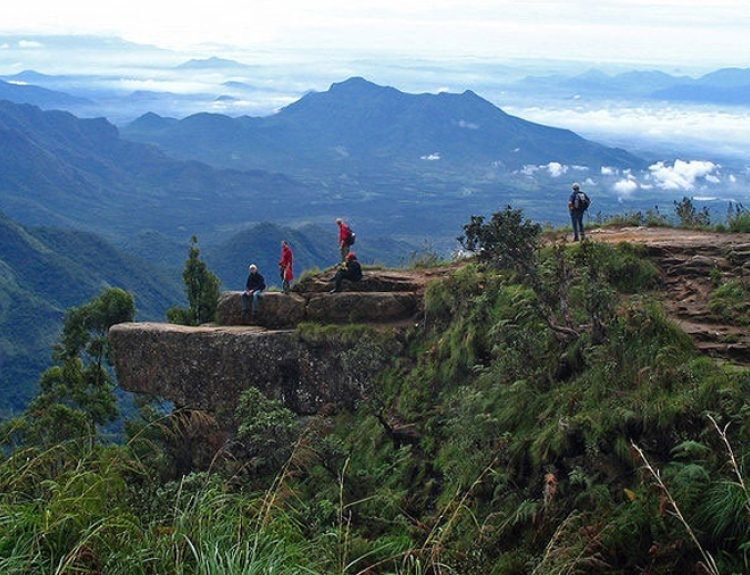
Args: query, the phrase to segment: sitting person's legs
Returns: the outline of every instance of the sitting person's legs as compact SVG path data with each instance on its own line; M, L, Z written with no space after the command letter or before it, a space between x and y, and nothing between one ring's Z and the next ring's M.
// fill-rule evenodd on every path
M332 290L337 292L341 290L343 279L346 279L347 274L345 269L341 269L336 272L334 279L334 290Z
M257 312L262 294L262 290L256 290L253 295L252 302L252 315L254 316Z

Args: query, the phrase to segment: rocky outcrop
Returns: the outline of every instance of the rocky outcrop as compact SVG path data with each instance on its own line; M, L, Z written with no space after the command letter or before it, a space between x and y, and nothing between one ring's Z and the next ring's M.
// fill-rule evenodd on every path
M327 403L350 408L367 396L374 379L401 349L400 339L393 330L378 330L363 325L305 333L289 330L271 331L255 327L202 326L192 327L155 323L125 323L112 326L109 336L114 352L114 361L120 385L131 392L160 396L182 406L206 410L215 413L232 409L242 392L251 386L259 389L269 397L278 399L297 414L314 414Z
M394 272L377 270L367 272L361 282L345 283L343 292L331 294L330 277L311 276L299 283L291 293L268 292L263 295L253 325L243 325L241 292L227 292L221 295L217 312L217 325L194 327L152 323L119 324L111 328L109 336L119 383L127 391L159 396L182 406L216 412L233 408L244 389L255 386L270 397L277 398L298 414L311 414L328 404L351 407L367 396L377 376L401 349L400 331L412 325L422 306L422 294L427 281L447 271Z

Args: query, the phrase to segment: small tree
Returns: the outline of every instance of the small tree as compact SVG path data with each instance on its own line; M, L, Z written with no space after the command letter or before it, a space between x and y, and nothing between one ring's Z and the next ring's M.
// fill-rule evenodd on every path
M173 307L166 312L169 322L185 325L198 325L215 320L217 306L220 293L220 281L216 275L208 269L207 265L201 260L197 237L193 235L188 257L183 273L183 279L189 304L188 308Z
M541 226L523 218L522 209L513 209L509 204L503 211L494 213L490 221L486 223L483 216L472 216L470 222L464 226L464 234L457 239L465 249L477 253L479 260L500 269L511 269L522 272L526 272L533 267L534 256L541 231Z
M107 337L108 330L112 325L134 320L134 302L132 294L118 288L108 288L87 304L67 310L61 336L53 351L54 365L43 373L40 380L40 392L30 404L24 415L14 425L22 437L21 441L28 444L49 445L68 439L83 437L95 438L96 426L112 422L118 415L117 402L110 370L110 349Z

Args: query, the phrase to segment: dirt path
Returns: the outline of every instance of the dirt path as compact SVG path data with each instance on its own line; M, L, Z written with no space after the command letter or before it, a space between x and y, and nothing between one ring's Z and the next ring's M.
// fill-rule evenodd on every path
M693 338L698 348L709 355L750 366L750 317L735 317L721 321L709 308L710 295L717 285L732 279L741 279L747 284L750 279L750 234L727 234L682 229L631 227L632 228L594 229L587 234L591 240L612 243L627 242L644 245L648 256L660 269L663 282L663 302L669 316L687 333Z

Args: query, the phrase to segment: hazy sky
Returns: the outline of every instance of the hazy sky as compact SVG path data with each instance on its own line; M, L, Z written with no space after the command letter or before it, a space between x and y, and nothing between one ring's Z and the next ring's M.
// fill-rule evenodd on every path
M183 50L197 50L210 44L229 45L244 49L327 50L349 55L384 50L402 56L471 56L497 58L532 57L699 67L750 66L750 2L743 0L595 0L588 1L506 0L226 0L218 2L182 0L9 0L0 6L0 34L89 34L116 35L132 41Z

